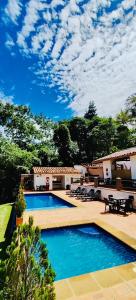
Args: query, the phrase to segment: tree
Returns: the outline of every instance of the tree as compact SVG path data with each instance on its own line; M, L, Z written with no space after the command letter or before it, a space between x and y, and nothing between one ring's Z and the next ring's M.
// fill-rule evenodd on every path
M40 239L40 231L38 227L33 227L33 220L31 216L29 219L29 223L19 226L15 232L14 232L11 244L7 249L7 254L8 256L6 260L0 262L0 299L4 300L54 300L55 298L53 283L55 275L48 260L48 253L46 248L44 244Z
M84 116L84 118L91 120L93 117L97 116L97 112L96 114L97 110L96 107L94 103L94 101L90 101L88 109Z
M112 153L112 146L114 145L115 129L115 124L113 119L111 118L99 118L99 124L92 129L91 134L92 139L93 143L93 147L95 150L94 157L100 157L106 155L108 155L111 151Z
M121 110L121 112L117 115L116 119L118 123L124 125L128 124L129 118L127 112L123 110Z
M86 154L86 150L87 134L87 127L88 121L84 118L76 117L72 119L71 119L69 123L69 128L72 141L76 142L78 147L78 154L77 152L78 158L78 163L85 162L86 162L87 158Z
M39 161L38 160L38 159L36 151L34 152L32 152L20 149L20 147L14 143L1 136L0 139L0 168L3 169L13 169L25 171L27 172L31 169L32 165Z
M5 104L1 102L0 103L0 124L3 126L4 132L8 138L12 139L13 142L17 144L20 148L30 150L30 151L36 148L37 144L38 144L44 141L46 145L50 143L50 140L53 140L53 126L54 126L53 122L52 122L42 115L36 116L32 114L29 107L22 105L15 106L15 105L7 103Z
M71 141L70 134L69 130L67 126L63 124L59 124L57 128L54 131L54 137L53 137L56 147L57 145L59 156L59 158L63 165L68 166L72 166L73 164L73 149Z
M26 173L30 171L31 167L39 162L36 151L30 152L31 151L22 150L19 146L15 144L11 141L1 136L0 137L0 192L0 201L9 202L15 201L16 196L18 192L18 188L20 180L20 174L22 173Z
M133 142L130 137L131 137L131 132L127 126L122 124L120 125L118 125L116 129L115 141L115 145L119 148L117 149L123 149L133 146Z
M135 94L129 97L128 98L126 101L126 111L130 119L131 119L133 120L134 118L136 122L136 94Z
M18 218L22 217L23 213L26 208L26 203L23 190L22 186L20 184L19 191L16 203L15 202L16 214Z
M43 143L44 144L37 145L38 156L39 160L40 160L38 165L43 166L53 166L57 164L59 159L58 154L58 153L54 144L50 145L52 144L47 145Z
M34 142L40 138L41 138L41 133L36 126L36 123L33 118L29 108L26 106L21 105L17 106L7 103L5 104L1 102L0 105L0 122L3 127L4 125L4 131L7 137L11 138L13 142L23 149L29 149L29 148Z

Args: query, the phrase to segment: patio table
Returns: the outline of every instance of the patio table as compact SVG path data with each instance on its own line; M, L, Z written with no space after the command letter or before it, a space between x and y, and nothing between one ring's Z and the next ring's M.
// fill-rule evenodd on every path
M109 202L113 203L113 207L116 209L114 210L118 210L119 211L121 203L122 204L126 204L127 201L128 200L120 197L113 197L112 200L110 198Z

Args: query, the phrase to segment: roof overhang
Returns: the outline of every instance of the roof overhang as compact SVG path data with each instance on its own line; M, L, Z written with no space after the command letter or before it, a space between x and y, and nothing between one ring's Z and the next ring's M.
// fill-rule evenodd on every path
M81 175L80 171L79 171L72 167L33 167L33 173L36 174L44 174L57 176L58 175Z
M93 163L102 163L104 161L112 161L120 159L125 159L131 157L129 156L133 156L136 155L136 147L132 147L134 148L131 148L119 151L116 152L111 154L95 160L94 159Z

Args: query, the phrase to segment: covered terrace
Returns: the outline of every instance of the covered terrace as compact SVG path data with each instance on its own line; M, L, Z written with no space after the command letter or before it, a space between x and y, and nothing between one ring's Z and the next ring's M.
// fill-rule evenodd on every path
M102 163L103 169L103 175L104 183L109 184L115 185L116 183L116 179L120 178L122 181L122 187L131 188L136 188L136 147L132 147L124 150L119 151L95 160L92 162L95 164Z

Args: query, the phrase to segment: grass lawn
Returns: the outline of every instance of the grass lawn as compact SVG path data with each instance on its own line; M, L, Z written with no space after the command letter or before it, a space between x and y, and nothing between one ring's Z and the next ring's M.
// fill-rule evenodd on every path
M4 205L0 205L0 243L4 241L5 239L5 234L9 220L12 208L11 204L2 204Z

